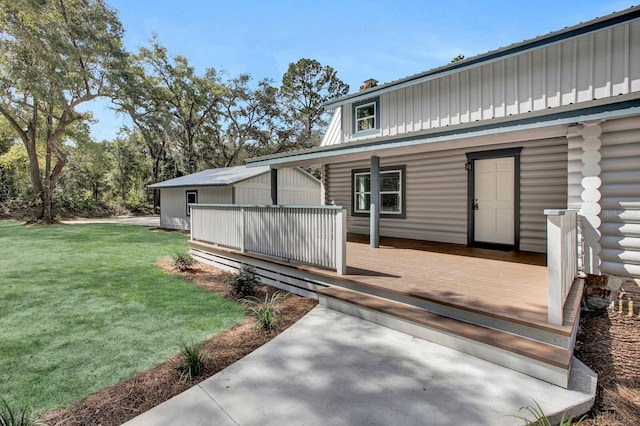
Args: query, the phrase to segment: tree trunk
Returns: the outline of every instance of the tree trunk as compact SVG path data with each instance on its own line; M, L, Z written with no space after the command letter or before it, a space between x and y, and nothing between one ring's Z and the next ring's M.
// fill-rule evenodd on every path
M43 197L43 190L39 162L36 147L36 133L35 129L38 118L37 109L34 108L33 112L32 119L28 124L28 128L26 134L23 133L24 136L23 141L29 157L29 166L30 176L33 188L34 197L34 201L36 205L36 211L35 220L41 220L44 216L44 205L45 201Z
M51 191L51 151L50 146L48 143L47 145L45 161L45 182L43 190L43 215L42 219L49 224L53 222L51 207L52 202Z

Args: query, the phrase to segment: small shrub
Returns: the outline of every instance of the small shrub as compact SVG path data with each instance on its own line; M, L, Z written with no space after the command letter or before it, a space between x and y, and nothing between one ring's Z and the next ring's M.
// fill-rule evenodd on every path
M526 407L522 407L520 411L524 410L530 413L534 418L534 420L529 420L524 417L517 417L524 421L524 426L553 426L550 420L544 413L542 409L538 403L534 401L535 403L535 407L528 406ZM575 423L570 415L567 419L567 413L565 412L562 416L559 426L580 426L583 422L586 417L585 415Z
M173 267L174 266L180 271L185 271L189 269L196 262L189 253L183 252L181 253L177 253L172 256Z
M0 397L0 426L39 426L44 424L32 417L30 412L27 408L20 411L13 411L4 398Z
M182 350L181 378L181 381L186 381L198 376L202 373L205 364L206 356L202 351L202 344L193 344L191 345L185 345Z
M253 266L249 265L244 265L241 269L238 274L230 276L229 284L233 293L241 297L251 296L255 293L255 289L258 283L258 280Z
M256 317L258 325L262 327L265 330L269 331L273 329L273 321L276 315L281 313L276 309L276 305L279 300L283 299L287 296L279 292L276 292L269 297L269 295L265 295L264 303L255 297L248 297L243 299L243 303L247 306L251 313Z

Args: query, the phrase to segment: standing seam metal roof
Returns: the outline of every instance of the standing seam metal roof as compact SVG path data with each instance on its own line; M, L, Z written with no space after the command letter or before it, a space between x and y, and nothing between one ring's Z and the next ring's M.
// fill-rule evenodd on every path
M235 184L253 177L267 173L271 170L269 166L263 166L248 168L244 166L211 169L149 185L148 188L153 189L180 187L203 186L226 186Z

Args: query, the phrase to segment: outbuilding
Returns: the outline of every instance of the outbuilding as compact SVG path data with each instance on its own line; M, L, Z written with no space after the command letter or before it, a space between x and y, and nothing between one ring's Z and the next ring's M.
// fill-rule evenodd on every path
M248 168L244 166L231 167L205 170L200 172L149 185L148 189L160 189L160 227L186 230L190 228L190 204L225 204L248 205L319 205L321 201L321 186L320 181L300 168L291 168L272 172L268 166ZM277 180L276 189L272 192L272 183Z

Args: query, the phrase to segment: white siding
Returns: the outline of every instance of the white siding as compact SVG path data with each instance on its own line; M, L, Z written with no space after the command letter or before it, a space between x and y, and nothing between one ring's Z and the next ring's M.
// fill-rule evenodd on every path
M472 68L417 84L381 94L380 99L380 134L366 137L390 136L453 125L521 114L640 91L640 20L619 25L558 43L544 46L490 63L484 63ZM342 106L342 143L357 139L352 135L351 104ZM332 134L332 143L338 143L338 138Z
M406 219L380 219L381 235L462 244L467 243L467 173L464 168L467 152L478 151L482 148L466 148L399 156L381 157L381 166L406 165ZM544 252L546 248L546 218L543 214L544 209L565 208L567 201L566 197L567 179L566 167L567 157L567 146L566 137L493 145L482 149L498 149L524 146L521 155L521 206L520 249L528 251ZM348 210L348 232L369 234L368 217L351 217L351 169L370 167L367 161L352 162L327 165L326 189L327 203L346 206Z
M162 227L176 229L189 229L189 218L186 214L186 192L194 190L198 191L198 204L242 204L265 205L271 204L270 173L266 173L238 183L234 187L230 186L221 187L205 186L161 189L161 208L160 223ZM292 168L278 170L278 203L284 205L321 205L321 195L320 182L300 170Z
M640 117L609 121L602 124L601 173L601 225L600 254L602 272L616 275L640 277Z
M312 178L304 172L294 168L278 169L278 204L285 205L321 205L320 182ZM235 204L250 204L267 205L271 204L271 175L268 173L246 180L235 185Z
M342 142L341 137L341 108L336 108L333 112L332 117L326 130L323 136L320 146L326 146L330 145L339 144Z
M205 204L230 204L232 201L231 187L190 187L188 188L169 188L161 189L161 202L160 226L165 228L178 229L189 229L189 218L186 214L186 192L194 190L198 192L198 203Z
M235 185L234 192L235 192L234 196L235 204L246 204L267 205L271 204L270 179L270 173L266 173L241 182Z

